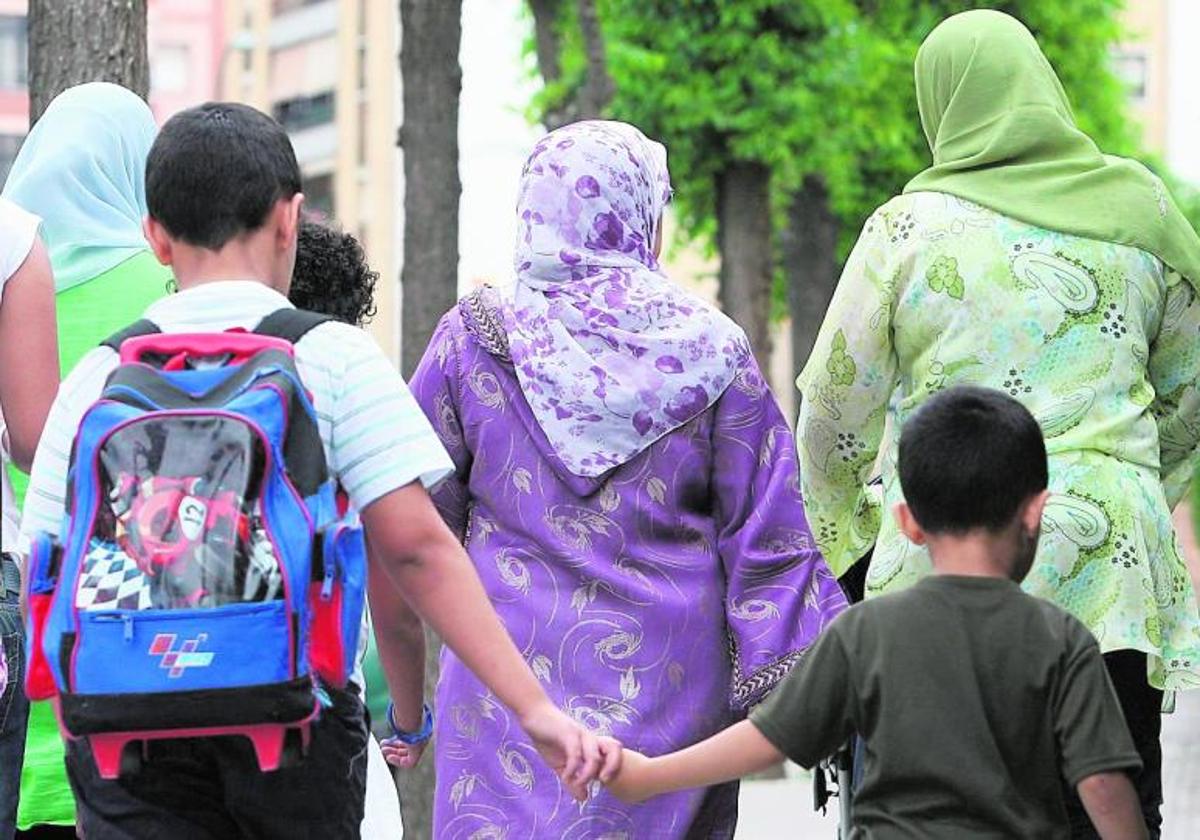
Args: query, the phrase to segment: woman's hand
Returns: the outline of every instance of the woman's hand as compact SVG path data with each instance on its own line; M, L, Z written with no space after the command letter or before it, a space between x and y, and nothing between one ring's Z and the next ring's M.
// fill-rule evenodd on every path
M587 800L589 784L597 780L606 783L615 776L621 765L621 751L617 742L612 739L601 739L588 731L547 700L537 705L521 719L521 725L541 757L556 773L575 799L582 802Z
M412 769L418 765L428 742L412 745L406 744L396 738L389 738L379 742L385 758L389 764L404 769Z

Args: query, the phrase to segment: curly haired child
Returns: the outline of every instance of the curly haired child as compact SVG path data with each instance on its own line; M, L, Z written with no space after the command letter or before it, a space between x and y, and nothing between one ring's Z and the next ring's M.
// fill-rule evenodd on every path
M374 302L374 290L380 275L367 264L363 246L352 234L338 230L307 217L300 223L295 267L288 299L298 308L325 314L345 323L360 327L368 324L378 310Z

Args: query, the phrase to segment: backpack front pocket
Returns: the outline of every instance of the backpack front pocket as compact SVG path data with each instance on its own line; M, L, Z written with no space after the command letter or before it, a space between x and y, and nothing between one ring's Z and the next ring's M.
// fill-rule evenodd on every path
M117 610L79 613L80 623L71 658L70 692L77 694L105 694L167 692L222 688L233 685L283 682L293 677L292 634L284 601L255 604L240 604L211 609L181 610Z

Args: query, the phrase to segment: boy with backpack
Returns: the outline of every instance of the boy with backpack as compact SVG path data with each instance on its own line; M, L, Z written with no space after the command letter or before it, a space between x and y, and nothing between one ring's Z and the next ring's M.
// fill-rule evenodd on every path
M347 325L298 314L287 301L302 201L299 170L287 135L275 121L244 105L213 102L178 114L164 125L147 160L147 238L160 261L172 267L180 292L149 307L144 320L85 357L60 388L35 461L22 533L31 548L30 619L41 640L29 681L56 694L69 739L66 765L87 837L357 837L363 813L367 731L360 687L346 676L358 640L365 550L355 524L332 514L332 485L343 487L371 546L372 574L390 581L507 707L578 798L593 779L609 775L619 758L551 704L495 615L467 557L438 515L425 490L450 472L450 462L399 375L365 333ZM113 722L133 707L149 721L122 733ZM112 779L114 757L141 759L144 768ZM276 771L281 742L294 747L291 765Z
M1079 621L1056 606L1023 593L1018 585L1033 564L1047 491L1047 456L1038 423L1020 403L996 391L958 386L933 397L904 425L899 450L899 473L906 502L896 509L900 526L911 542L929 547L934 573L905 591L857 604L832 623L786 680L746 720L690 748L652 759L627 750L612 792L631 802L682 788L712 785L764 769L787 757L809 769L857 732L865 741L865 774L853 802L852 838L1070 837L1063 782L1076 789L1100 836L1106 840L1144 838L1147 830L1127 772L1141 767L1095 640Z

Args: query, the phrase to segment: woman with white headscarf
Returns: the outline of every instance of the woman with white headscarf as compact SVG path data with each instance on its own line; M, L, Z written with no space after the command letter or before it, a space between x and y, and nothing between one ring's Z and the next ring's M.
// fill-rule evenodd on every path
M144 175L146 158L157 131L152 113L144 101L125 88L110 83L90 83L68 89L54 99L25 140L4 186L3 196L42 220L41 233L54 271L61 371L64 377L86 352L123 326L139 318L149 304L166 293L171 273L157 262L142 234L142 222L146 214ZM18 828L49 825L74 826L74 804L63 766L62 746L52 708L46 703L32 704L18 816ZM14 483L19 500L23 498L26 481L20 476Z

